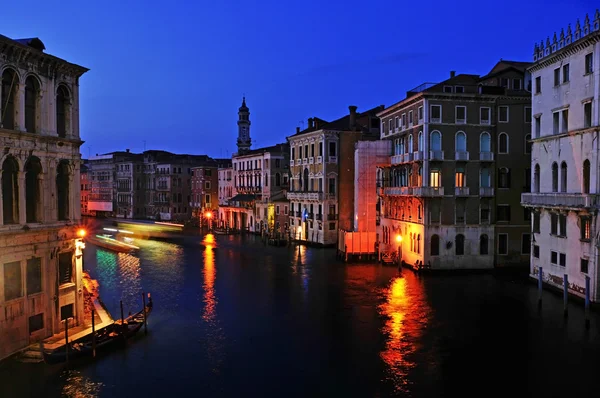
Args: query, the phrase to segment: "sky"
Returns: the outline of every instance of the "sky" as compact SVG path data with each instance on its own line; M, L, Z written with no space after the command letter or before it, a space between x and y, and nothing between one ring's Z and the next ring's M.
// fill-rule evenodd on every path
M349 105L357 105L359 112L381 105L388 106L403 99L407 91L425 82L439 82L449 77L450 71L484 75L501 59L531 62L534 45L589 14L592 20L598 3L592 0L464 1L431 0L426 2L333 0L273 1L206 1L107 0L100 2L29 0L25 3L16 1L3 3L1 34L13 38L39 37L46 45L46 52L90 69L80 80L80 119L83 157L119 150L161 149L176 153L205 154L215 157L230 157L236 150L237 112L244 94L250 113L253 148L284 142L299 127L305 127L310 116L332 121L347 114Z

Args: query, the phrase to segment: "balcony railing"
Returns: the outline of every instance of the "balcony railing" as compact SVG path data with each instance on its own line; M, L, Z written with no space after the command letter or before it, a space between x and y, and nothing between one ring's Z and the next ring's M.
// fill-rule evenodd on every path
M415 196L434 197L439 196L443 196L444 194L444 187L416 187L412 189Z
M460 161L468 161L469 159L469 152L465 151L456 151L455 154L455 160Z
M484 197L490 197L494 196L494 188L492 187L480 187L479 192L479 196Z
M317 163L322 163L322 156L318 156L317 159Z
M441 150L431 150L430 152L429 159L432 160L444 160L444 152Z
M293 191L295 192L288 192L286 197L290 200L315 200L319 201L323 200L324 196L323 192L298 191L297 191Z
M294 166L294 160L290 160L289 162L290 166Z
M405 152L403 161L406 162L411 162L413 159L413 153L406 153Z
M415 151L413 154L413 160L416 161L422 161L423 159L423 152L421 151Z
M488 152L480 152L480 158L479 156L480 161L493 161L494 159L494 153L492 152L486 151Z
M470 191L469 188L470 187L455 187L455 196L469 196Z
M309 164L314 164L314 157L310 157L309 160Z
M323 215L321 214L316 214L316 220L318 221L322 221L323 217Z
M598 196L594 194L564 193L523 193L521 197L521 203L525 206L546 206L550 207L581 208L588 208L598 206Z
M337 157L335 156L329 156L328 161L328 162L333 163L337 163Z
M390 156L390 162L392 165L401 164L403 159L403 155L399 154L400 155L394 155Z
M385 187L384 190L384 195L404 196L413 194L413 187Z

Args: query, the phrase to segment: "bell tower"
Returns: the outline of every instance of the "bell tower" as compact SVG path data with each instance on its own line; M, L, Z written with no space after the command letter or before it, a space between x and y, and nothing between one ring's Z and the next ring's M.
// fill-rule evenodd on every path
M245 97L243 97L242 105L239 109L238 114L238 137L237 141L238 153L243 153L251 149L251 145L250 130L249 109L246 105Z

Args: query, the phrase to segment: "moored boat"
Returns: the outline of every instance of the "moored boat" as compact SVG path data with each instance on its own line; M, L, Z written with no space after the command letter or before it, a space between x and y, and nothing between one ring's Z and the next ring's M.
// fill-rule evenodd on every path
M131 252L139 249L139 247L129 243L123 242L106 235L97 235L88 237L86 241L94 245L107 249L118 252L130 253Z

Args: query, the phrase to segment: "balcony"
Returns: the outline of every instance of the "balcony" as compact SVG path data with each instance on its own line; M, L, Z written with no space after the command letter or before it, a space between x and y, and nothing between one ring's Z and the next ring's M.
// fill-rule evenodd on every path
M301 211L296 211L295 214L296 217L301 217Z
M308 213L308 217L306 218L310 219L314 219L314 213Z
M290 166L294 166L294 160L290 160L289 162Z
M400 154L396 155L390 156L390 161L391 165L394 165L401 164L403 160L403 155Z
M485 152L480 152L480 158L479 156L480 161L487 161L489 162L494 161L494 153L492 152L487 151Z
M322 192L308 191L295 191L293 192L288 192L287 195L287 199L290 200L309 200L322 201L324 197L324 193Z
M469 152L465 151L456 151L455 154L455 160L458 161L468 161L469 159Z
M422 161L423 159L423 152L421 151L415 151L413 154L413 160L416 161Z
M444 196L444 187L417 187L413 188L413 194L416 196L431 197L435 197Z
M310 157L309 160L309 164L314 164L314 157Z
M321 214L316 214L316 220L318 221L322 221L323 217L323 215Z
M329 156L328 161L328 162L333 163L337 163L337 157L335 156Z
M492 187L480 187L479 190L479 196L484 197L493 197L494 195L494 188Z
M384 190L384 195L401 196L413 195L413 187L385 187Z
M413 153L406 153L405 152L403 161L406 162L411 162L413 159Z
M318 156L317 159L317 163L322 163L322 156Z
M469 187L455 187L455 196L469 196L470 192Z
M429 160L434 161L440 161L444 160L444 152L441 150L431 150L429 156Z
M534 207L538 206L545 207L551 207L575 209L588 208L598 206L598 196L594 194L566 193L523 193L521 197L521 204L524 206L529 206Z

